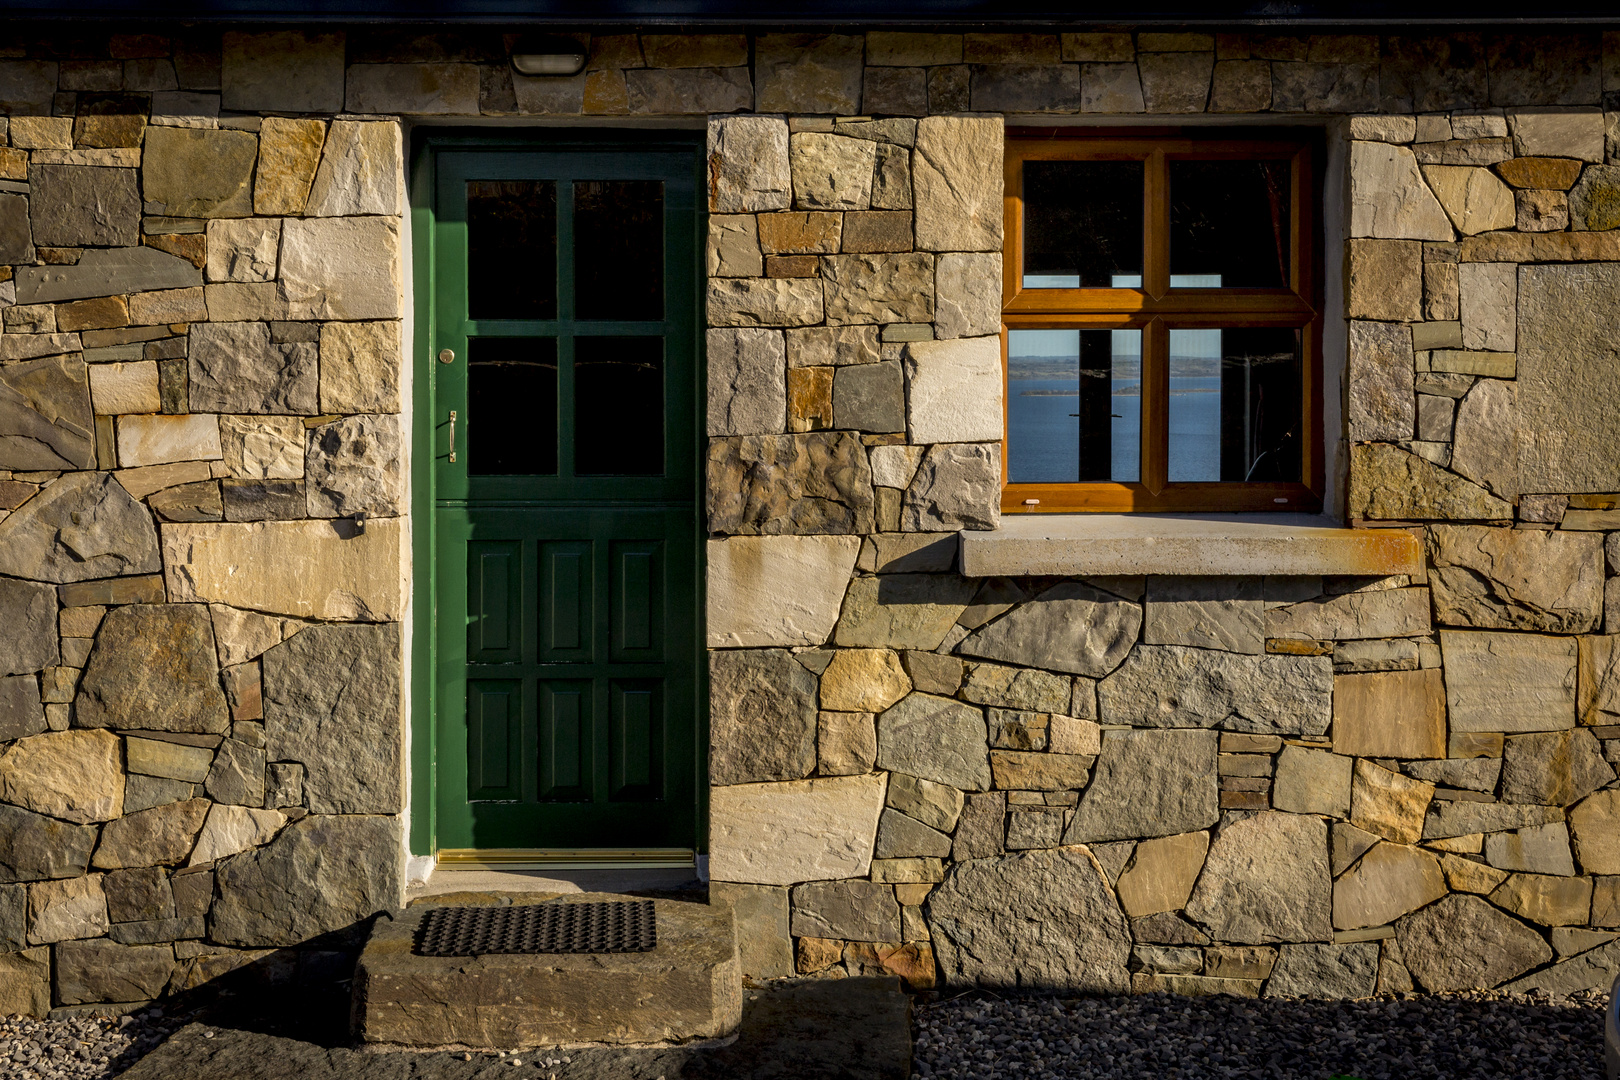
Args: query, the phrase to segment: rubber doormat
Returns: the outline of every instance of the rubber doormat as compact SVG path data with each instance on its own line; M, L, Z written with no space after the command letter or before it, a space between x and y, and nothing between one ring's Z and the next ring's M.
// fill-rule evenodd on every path
M427 909L417 933L414 952L427 956L474 956L487 954L618 953L651 951L657 943L654 903L650 900L577 903L546 903L504 907L438 907Z

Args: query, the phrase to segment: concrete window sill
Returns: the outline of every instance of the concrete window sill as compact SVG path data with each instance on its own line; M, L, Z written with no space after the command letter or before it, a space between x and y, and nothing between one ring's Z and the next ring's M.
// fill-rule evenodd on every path
M1298 514L1143 514L1007 514L998 530L961 533L961 572L970 577L1048 575L1355 575L1378 576L1422 573L1424 556L1417 538L1403 529L1351 529L1322 516Z

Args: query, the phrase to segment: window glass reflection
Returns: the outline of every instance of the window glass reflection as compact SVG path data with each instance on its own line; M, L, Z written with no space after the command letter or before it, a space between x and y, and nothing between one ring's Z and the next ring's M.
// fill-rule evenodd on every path
M1173 287L1177 275L1211 278L1211 282L1195 285L1188 281L1183 287L1230 287L1283 288L1289 284L1291 223L1290 163L1286 161L1226 161L1170 161L1171 212L1170 263Z
M1283 328L1172 329L1169 334L1169 440L1168 479L1173 482L1249 481L1254 483L1301 480L1301 434L1300 331Z
M1023 165L1024 245L1023 288L1125 287L1113 280L1118 275L1136 275L1139 282L1143 264L1144 164L1140 161L1028 161Z
M1016 330L1008 333L1008 475L1012 483L1070 483L1080 481L1136 482L1140 478L1141 331L1133 330Z

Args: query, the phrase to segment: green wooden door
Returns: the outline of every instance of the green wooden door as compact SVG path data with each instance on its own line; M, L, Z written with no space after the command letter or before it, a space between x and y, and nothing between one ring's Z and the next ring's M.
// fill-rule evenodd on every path
M698 845L701 650L697 502L697 158L691 146L514 144L494 150L452 140L433 149L430 354L434 585L433 848L557 852L593 849L695 849Z

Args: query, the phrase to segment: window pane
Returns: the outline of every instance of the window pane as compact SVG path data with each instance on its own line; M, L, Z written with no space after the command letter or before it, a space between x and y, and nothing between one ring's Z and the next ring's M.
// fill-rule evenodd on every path
M556 319L556 189L553 181L517 180L513 181L472 181L468 183L468 313L472 319Z
M555 338L475 338L468 341L468 415L465 419L467 466L470 475L555 475L557 471L557 342Z
M1291 241L1290 163L1286 161L1173 161L1169 163L1171 195L1171 236L1170 259L1173 286L1175 275L1199 276L1201 287L1286 287L1289 279L1289 249Z
M1139 478L1141 377L1141 332L1137 330L1018 330L1009 332L1008 391L1008 476L1012 483L1065 483L1081 481L1136 482Z
M1028 161L1023 164L1024 246L1023 287L1028 288L1130 287L1114 279L1116 275L1135 276L1138 285L1143 266L1144 167L1142 162L1074 161Z
M574 386L575 474L660 475L664 468L664 393L663 338L649 337L582 337L575 340Z
M574 188L576 318L584 320L657 320L663 318L663 185L661 181L578 181Z
M1170 330L1168 480L1175 482L1251 481L1255 482L1300 481L1302 426L1300 332L1286 327Z

